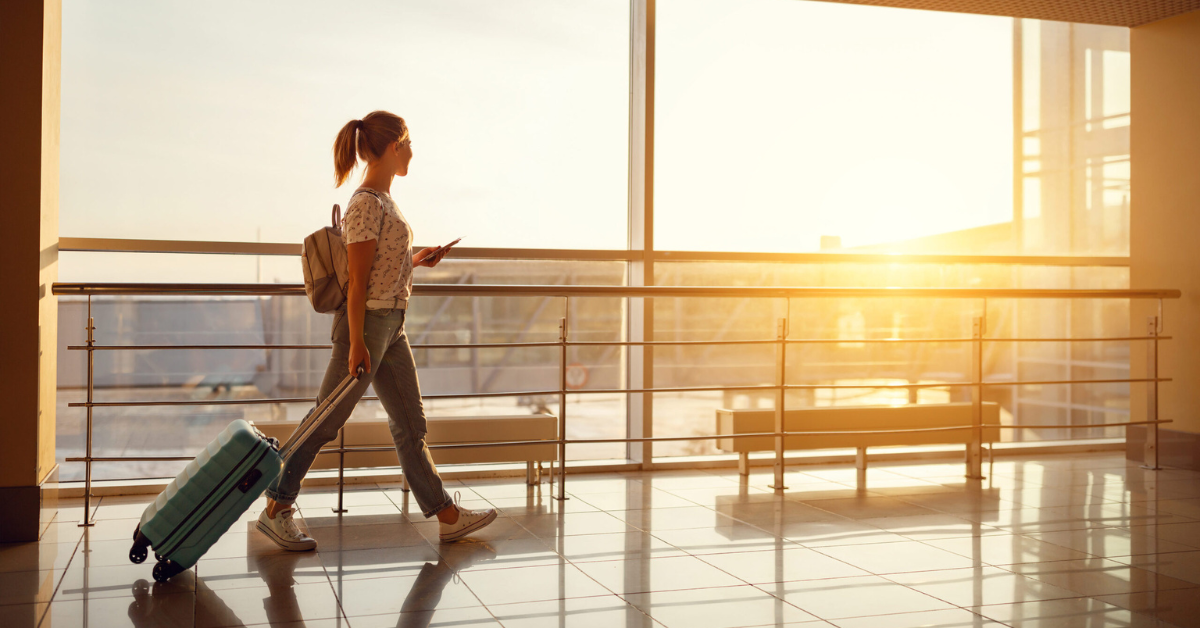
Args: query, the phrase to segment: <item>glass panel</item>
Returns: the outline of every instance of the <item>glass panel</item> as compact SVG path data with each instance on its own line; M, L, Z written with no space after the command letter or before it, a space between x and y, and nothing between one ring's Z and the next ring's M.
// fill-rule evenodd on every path
M788 316L791 339L841 340L837 342L788 345L788 384L858 386L847 388L788 391L787 408L965 402L971 398L967 387L892 389L877 386L971 381L971 344L946 340L971 338L973 318L984 313L980 299L791 299L656 299L655 306L657 340L717 340L774 339L778 318ZM711 285L846 286L1048 288L1128 288L1128 268L1017 267L994 265L895 264L886 266L861 264L662 263L656 266L657 280L664 285ZM1130 342L1077 343L986 343L983 368L987 382L1128 379ZM987 338L1084 338L1128 336L1128 300L988 300L987 304ZM983 399L999 403L1002 424L1075 425L1128 421L1130 384L1042 385L987 387ZM743 345L706 347L663 347L655 350L656 386L770 385L774 382L775 347ZM716 409L774 409L774 390L657 394L655 398L655 436L714 434ZM1123 436L1123 428L1100 429L1004 430L1002 441L1079 439ZM655 444L656 456L672 456L720 453L712 441ZM944 342L881 344L863 340L937 338Z
M657 247L664 250L966 254L1128 255L1128 199L1098 199L1086 190L1129 185L1091 166L1119 157L1128 161L1128 29L999 17L784 0L665 0L657 5L655 216ZM1013 182L1015 162L1026 180Z
M560 355L558 347L425 349L419 345L536 342L557 342L565 300L533 297L417 297L411 302L405 327L414 349L424 395L558 390ZM95 395L99 401L193 401L314 397L326 369L329 349L193 350L100 351L95 354ZM92 297L97 345L188 344L329 344L332 316L315 313L305 297ZM95 455L150 456L192 455L233 419L298 422L312 405L308 402L271 404L119 407L95 410ZM621 262L458 261L441 263L426 283L489 283L622 285L625 271ZM59 298L58 459L81 455L85 442L85 410L66 405L86 400L86 353L66 349L86 342L87 299ZM625 433L625 395L573 393L567 396L568 436L576 438L621 438ZM558 394L470 399L429 399L424 405L429 416L560 414ZM621 389L625 351L619 347L575 347L567 355L571 390ZM571 339L586 341L620 340L624 325L624 300L617 298L579 298L570 300ZM96 478L164 477L175 474L182 464L172 462L97 463ZM569 459L625 458L621 444L579 445L568 449ZM362 401L351 420L383 421L387 415L377 401ZM82 479L83 465L63 464L64 480Z
M464 247L620 248L625 246L628 166L629 4L613 0L514 0L498 3L458 0L442 2L352 0L283 11L279 6L236 3L104 4L67 0L63 8L61 234L82 237L297 242L326 221L331 203L346 203L350 189L334 190L330 146L344 123L378 108L404 115L411 128L415 155L410 176L392 188L424 247L463 236Z

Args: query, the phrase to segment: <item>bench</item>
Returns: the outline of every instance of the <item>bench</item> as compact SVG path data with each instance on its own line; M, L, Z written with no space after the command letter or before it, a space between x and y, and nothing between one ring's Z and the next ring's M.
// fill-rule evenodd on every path
M822 407L784 410L784 431L865 431L908 429L923 429L972 425L972 403L949 403L945 404L913 404L897 406L866 406ZM805 450L839 448L857 449L856 464L861 476L866 470L868 447L952 444L970 444L971 430L897 433L833 434L784 436L784 450ZM718 409L716 413L716 435L774 432L775 411L754 409L740 410ZM775 437L760 437L717 439L716 446L719 451L739 454L739 473L749 475L749 453L760 451L774 451ZM999 439L999 404L986 401L983 405L983 440L989 446Z
M527 484L540 483L543 461L552 464L557 457L558 420L556 416L543 414L527 415L495 416L427 417L429 430L426 439L428 445L489 442L546 440L546 444L519 445L469 448L431 449L435 464L461 464L525 462L527 466ZM343 428L346 447L389 447L393 444L387 420L350 420ZM345 453L345 468L392 467L400 465L394 449L389 451ZM284 441L296 427L296 422L256 422L255 426L266 435ZM337 469L338 455L317 455L312 469ZM324 449L339 448L339 439L334 439Z

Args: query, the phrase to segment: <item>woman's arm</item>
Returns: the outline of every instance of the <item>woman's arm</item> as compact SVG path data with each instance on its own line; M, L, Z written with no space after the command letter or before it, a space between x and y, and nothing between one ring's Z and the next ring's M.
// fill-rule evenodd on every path
M354 373L356 366L362 364L368 374L371 368L371 359L364 340L364 321L366 306L367 284L377 245L377 240L372 239L348 245L349 279L347 290L347 313L350 336L350 348L348 368L350 373Z

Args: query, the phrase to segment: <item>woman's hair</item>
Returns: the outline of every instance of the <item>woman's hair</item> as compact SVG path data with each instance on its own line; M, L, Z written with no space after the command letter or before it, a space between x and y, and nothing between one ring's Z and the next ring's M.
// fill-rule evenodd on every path
M402 141L408 137L408 131L405 121L397 115L384 111L374 111L360 120L352 120L342 127L337 136L333 147L336 185L340 187L346 180L357 164L359 158L369 162L382 156L390 143L398 140Z

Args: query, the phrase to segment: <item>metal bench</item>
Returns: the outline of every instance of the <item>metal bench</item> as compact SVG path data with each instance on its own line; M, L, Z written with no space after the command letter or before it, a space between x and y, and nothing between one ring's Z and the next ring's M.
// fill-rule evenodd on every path
M835 432L839 433L784 436L784 450L800 450L852 448L857 450L856 463L861 477L867 467L867 447L951 444L969 444L972 432L966 429L934 431L938 429L972 425L972 403L951 403L947 404L914 404L898 406L859 406L789 409L784 411L784 432ZM718 409L716 413L716 435L748 434L774 432L775 410L740 410ZM716 447L719 451L739 454L739 472L744 475L749 474L749 453L759 451L772 451L775 447L774 436L718 439ZM983 439L991 456L992 443L999 439L999 404L986 401L983 405ZM886 430L927 429L932 431L891 433Z
M556 416L543 414L528 415L427 417L429 430L426 439L427 445L545 440L546 444L531 444L469 448L430 449L435 464L461 464L525 462L527 466L527 484L540 483L543 462L550 462L552 473L556 452L558 420ZM393 447L387 420L350 420L343 428L345 448L368 447ZM379 451L345 453L344 464L346 468L393 467L400 465L394 449ZM266 435L284 440L297 425L291 422L262 422L254 424ZM315 469L336 469L339 465L339 455L319 455L311 467ZM334 439L322 449L339 449L341 439Z

